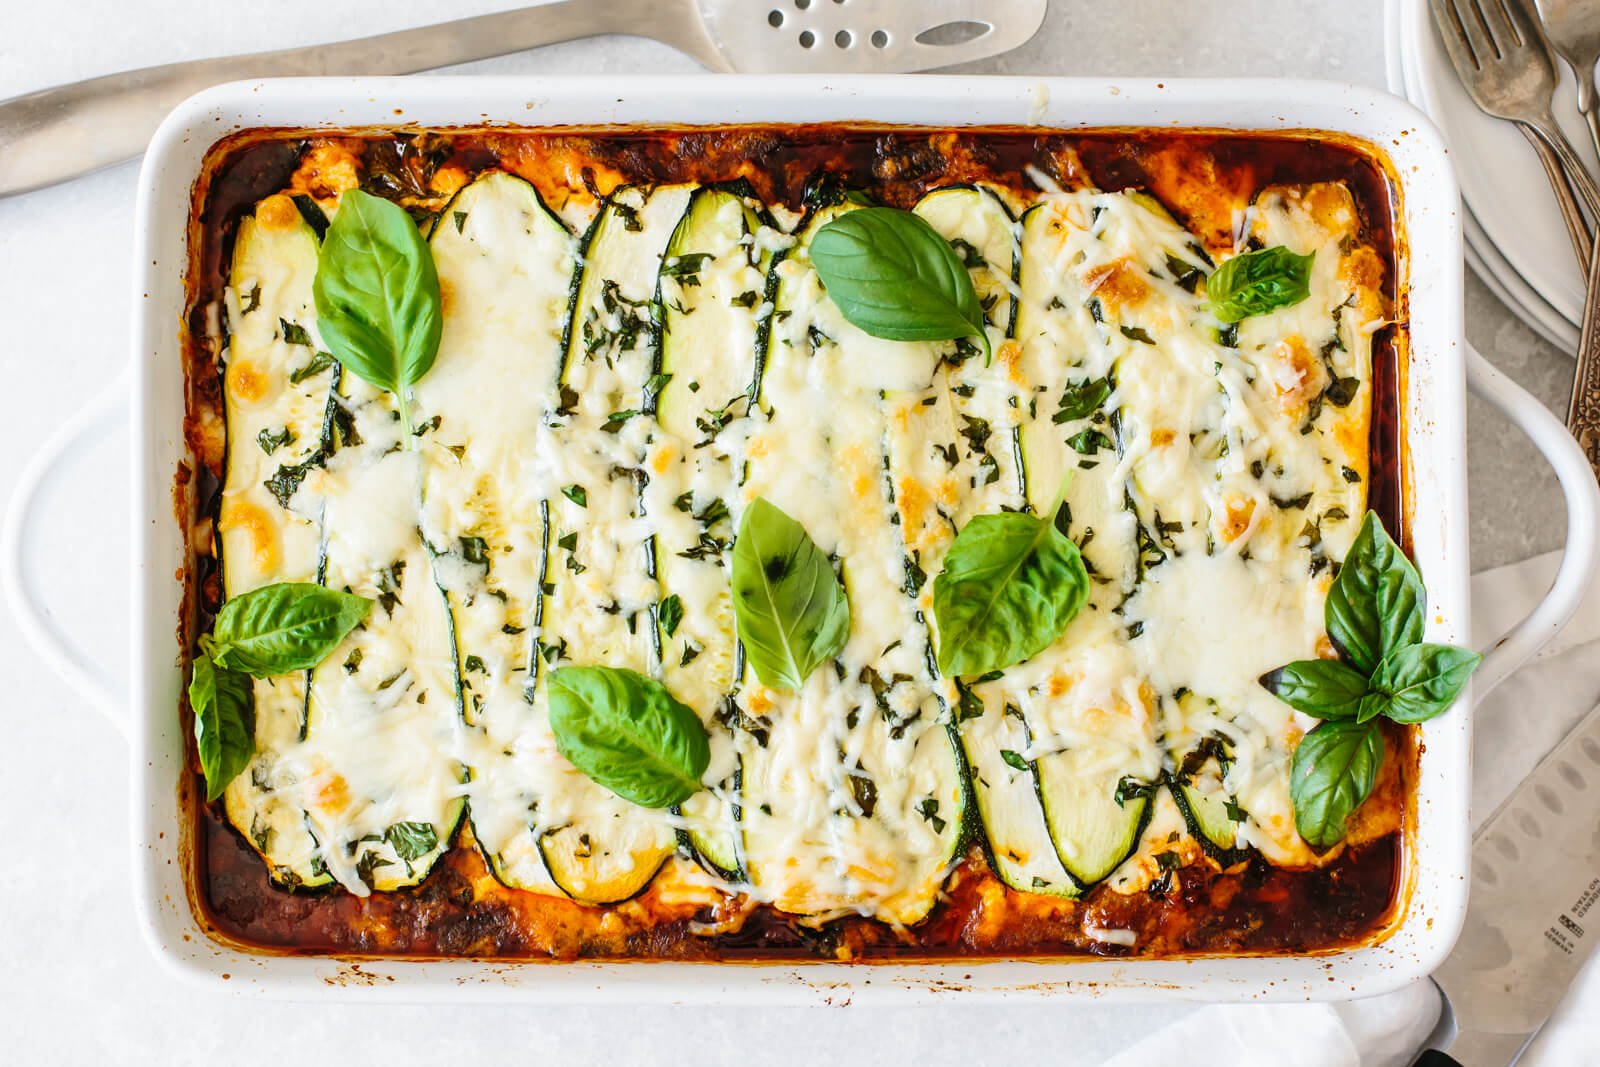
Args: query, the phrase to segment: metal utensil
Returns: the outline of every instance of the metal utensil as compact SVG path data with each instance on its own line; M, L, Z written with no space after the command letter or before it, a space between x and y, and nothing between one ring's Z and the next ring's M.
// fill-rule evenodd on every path
M1515 1062L1549 1016L1594 947L1600 927L1600 710L1597 706L1557 746L1476 834L1473 845L1473 885L1466 923L1454 950L1434 976L1457 1020L1464 1024L1444 1053L1425 1053L1418 1066L1457 1064L1461 1067L1504 1067Z
M1536 21L1518 0L1430 0L1435 22L1455 70L1477 106L1488 114L1517 123L1539 156L1556 196L1580 263L1587 266L1593 244L1589 228L1572 196L1574 191L1592 218L1600 219L1600 192L1554 121L1550 106L1557 80L1553 57Z
M1592 467L1600 476L1600 244L1589 265L1584 313L1567 419L1567 427L1582 448Z
M1600 0L1537 0L1537 7L1546 37L1552 47L1573 69L1576 81L1578 107L1586 119L1596 151L1600 153L1600 104L1597 100L1595 70L1600 58Z
M805 0L562 0L552 3L343 42L216 59L183 62L106 76L0 102L0 197L59 182L142 154L155 128L179 102L208 87L235 80L282 76L405 74L502 55L552 43L608 33L651 37L678 49L718 72L885 73L914 71L976 60L1016 48L1032 37L1043 21L1047 0Z

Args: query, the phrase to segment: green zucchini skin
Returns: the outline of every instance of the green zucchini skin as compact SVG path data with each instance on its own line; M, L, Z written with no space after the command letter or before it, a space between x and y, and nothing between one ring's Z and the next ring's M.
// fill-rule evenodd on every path
M1120 806L1122 817L1113 821L1103 810L1098 818L1092 812L1086 820L1083 811L1059 795L1046 776L1036 771L1035 781L1039 799L1058 856L1067 872L1082 891L1086 891L1107 878L1136 851L1153 814L1154 805L1148 795L1126 800ZM1072 849L1082 845L1095 843L1098 835L1104 847L1082 859ZM1117 831L1110 835L1103 834L1108 825Z
M336 392L356 432L330 461L326 477L336 481L325 516L322 561L325 582L377 601L368 619L313 671L308 689L307 746L320 752L329 735L350 749L325 749L329 766L309 784L322 807L321 821L313 808L312 825L322 827L325 861L336 879L354 892L357 879L371 892L387 892L420 884L455 841L465 817L466 799L459 790L467 770L452 756L462 716L454 657L438 655L452 646L450 612L434 588L430 550L415 519L422 472L414 454L406 450L393 398L352 375L341 374ZM400 824L429 827L433 842L419 854L405 854L393 832ZM409 523L378 524L373 518L392 510L408 511ZM367 548L388 552L389 566L373 566ZM383 761L360 758L376 748L383 737ZM369 813L394 812L380 825ZM386 532L362 541L374 527Z
M1209 737L1185 751L1171 750L1172 769L1167 774L1167 788L1183 816L1191 834L1209 856L1225 867L1250 857L1252 850L1238 846L1236 825L1227 815L1227 801L1232 794L1218 795L1218 790L1202 790L1195 783L1196 777L1214 768L1219 787L1226 789L1225 763L1231 761L1232 747L1220 733ZM1181 692L1174 700L1181 717L1207 699L1192 692Z
M655 535L644 538L636 559L624 547L607 539L606 517L616 510L621 521L645 512L650 475L645 469L653 439L628 437L640 426L653 427L647 399L649 381L659 363L663 329L655 301L665 249L694 190L690 185L614 189L586 234L558 382L564 431L593 457L594 475L575 484L587 498L581 505L563 490L546 497L551 552L562 560L549 562L540 631L547 650L536 684L535 702L541 704L545 670L563 663L605 663L659 676L661 651L653 601L608 612L603 590L590 586L581 569L599 568L617 583L642 576L653 591L660 577ZM667 815L630 804L580 776L564 780L559 809L542 812L538 850L554 884L572 898L591 904L616 903L640 892L677 848L678 836ZM612 432L604 426L616 412L644 412L626 417ZM576 536L573 549L560 547Z
M681 847L711 873L737 885L745 878L734 811L743 774L730 728L720 717L739 686L739 652L727 583L733 531L727 500L694 492L695 483L733 484L731 461L703 447L712 438L696 421L748 415L745 387L733 385L755 379L755 354L771 318L760 314L770 256L758 243L762 229L775 232L764 209L751 199L747 182L696 188L666 247L655 293L661 327L655 378L666 383L645 401L658 423L666 480L692 497L687 501L661 484L646 487L646 511L662 518L654 540L659 598L653 610L663 680L695 709L712 738L714 757L710 775L720 781L721 791L701 793L676 810L690 822L679 830ZM681 608L681 621L663 619L662 603L671 596Z
M445 330L435 371L414 390L423 465L422 526L435 587L446 609L456 692L468 751L467 790L474 840L496 880L515 888L552 892L554 886L527 837L545 783L536 777L505 785L513 750L539 731L527 700L537 665L535 651L548 553L548 525L544 507L532 510L508 489L518 480L504 457L536 448L533 432L551 404L570 326L574 239L530 184L508 173L495 171L461 188L440 213L428 237L445 295ZM526 390L487 399L507 376L526 380Z
M918 512L911 501L899 516L908 551L907 564L930 574L938 571L954 530L977 514L1025 506L1025 474L1016 449L1022 397L1001 367L983 367L981 358L967 352L965 359L942 366L932 392L893 410L917 431L890 435L891 473L929 487L950 476L970 484L956 509ZM1002 753L1025 748L1025 740L1005 740L1021 728L1006 714L1008 682L1002 679L957 687L949 704L949 725L966 792L965 808L973 840L981 842L992 871L1008 886L1025 892L1074 897L1079 889L1056 859L1037 799L1032 762L1021 772L1002 758ZM967 265L990 327L1014 344L1017 318L1016 282L1021 260L1013 213L998 193L982 186L956 185L926 193L913 210L947 239ZM958 464L931 459L930 444L954 457L961 454L962 424L994 427L984 439L982 457L971 440ZM923 612L929 610L924 585Z
M770 723L770 745L741 730L744 779L739 820L747 870L757 896L788 912L819 917L856 910L907 925L925 918L966 834L967 795L940 685L925 662L926 636L913 599L879 570L858 563L866 554L891 559L905 550L892 524L892 484L886 479L882 397L930 382L938 358L934 346L877 341L847 325L824 295L805 251L816 231L856 205L835 185L824 183L814 190L792 246L774 254L768 279L773 321L755 390L761 417L752 441L743 498L764 497L799 521L826 552L838 553L852 610L852 637L838 659L817 669L802 691L826 695L821 703L767 690L746 677L743 714ZM783 475L795 455L811 455L823 442L845 458L805 490ZM831 397L814 420L787 415L826 380ZM817 731L838 742L809 746L801 764L786 759L785 749Z
M1136 521L1126 505L1127 493L1108 448L1118 425L1108 398L1086 412L1055 417L1070 394L1104 378L1114 387L1113 368L1105 359L1100 307L1059 261L1057 227L1062 225L1055 206L1043 201L1022 215L1017 332L1026 379L1038 387L1018 439L1028 504L1036 513L1047 509L1065 483L1064 509L1069 535L1078 543L1091 578L1090 601L1063 636L1064 666L1083 665L1119 651L1117 611L1139 585ZM1119 781L1128 775L1150 783L1160 774L1154 735L1137 744L1131 739L1098 738L1088 752L1068 748L1039 755L1031 761L1041 810L1062 867L1081 889L1105 879L1137 849L1153 808L1148 796L1127 797L1120 806L1113 801ZM1082 714L1086 709L1057 710L1045 702L1022 706L1030 746L1042 740L1055 716ZM1092 780L1081 765L1102 766L1105 761L1093 748L1125 743L1140 751L1120 775L1098 770ZM1080 435L1097 436L1095 444L1083 444Z
M230 265L230 285L235 297L226 304L229 334L223 392L227 428L223 461L224 481L214 539L224 599L279 581L321 581L321 524L289 514L263 483L280 468L313 467L327 450L337 364L308 375L302 372L315 361L315 346L290 342L280 323L315 331L311 292L319 248L318 233L297 214L288 215L279 203L241 220ZM308 672L291 678L252 680L251 693L255 713L257 757L227 789L223 804L231 824L261 857L275 886L289 891L311 891L333 885L333 878L320 863L321 845L303 810L272 777L276 753L305 740ZM246 362L270 378L284 378L278 402L266 411L242 405L225 375ZM281 530L278 552L261 555L249 532L261 520ZM258 431L290 438L270 448L254 439Z
M1258 763L1228 782L1229 751L1219 754L1196 748L1198 734L1236 738L1244 759L1261 750L1254 734L1236 734L1232 723L1249 729L1270 719L1227 679L1211 683L1216 692L1228 692L1227 707L1207 712L1208 722L1180 735L1174 716L1180 716L1187 691L1182 685L1207 685L1189 665L1187 650L1178 650L1172 661L1181 665L1171 673L1138 641L1147 622L1153 632L1171 607L1160 596L1182 596L1187 584L1178 584L1171 572L1181 570L1185 581L1201 557L1226 556L1227 544L1210 533L1221 513L1212 481L1224 482L1222 466L1230 442L1237 460L1240 436L1231 415L1219 431L1211 415L1164 423L1172 410L1152 386L1165 373L1171 382L1182 373L1196 373L1176 362L1179 341L1166 344L1164 312L1193 312L1193 303L1168 291L1159 305L1130 301L1122 310L1086 297L1088 283L1064 269L1059 294L1068 300L1055 322L1036 297L1038 279L1030 267L1029 243L1039 243L1040 225L1048 220L1046 203L1014 217L1002 193L973 185L943 187L927 195L917 208L926 218L950 207L956 217L964 210L951 205L980 204L974 211L998 213L1019 235L1007 265L997 256L980 266L968 264L983 297L994 294L992 307L985 299L992 339L996 340L997 359L1013 360L1029 339L1049 327L1056 353L1069 363L1064 381L1060 375L1025 382L1032 395L1019 398L1027 414L1010 422L995 422L991 459L998 459L999 481L993 495L977 490L950 506L946 516L952 531L973 514L1011 507L1039 511L1070 471L1076 477L1067 492L1065 523L1081 544L1095 583L1090 607L1051 656L1063 673L1082 666L1111 629L1139 665L1137 677L1163 690L1150 698L1153 723L1148 746L1164 766L1152 771L1130 745L1129 775L1146 789L1113 803L1106 771L1092 768L1105 760L1084 750L1102 744L1120 746L1125 739L1116 728L1087 734L1075 715L1110 708L1110 703L1067 704L1079 698L1066 697L1053 708L1051 698L1022 703L1007 722L1012 687L1033 679L1032 694L1043 692L1027 663L1008 670L1004 676L957 689L954 680L939 679L933 666L916 668L930 679L925 713L938 717L949 765L940 763L957 792L937 798L944 801L940 821L949 820L957 830L939 841L937 860L952 866L963 852L979 844L988 856L991 869L1012 889L1074 898L1109 877L1119 891L1137 883L1154 850L1165 869L1168 855L1143 837L1167 839L1167 830L1185 828L1197 845L1169 851L1196 858L1197 848L1225 867L1258 853L1239 842L1249 841L1260 847L1260 855L1279 863L1286 847L1297 843L1291 830L1288 845L1270 840L1270 825L1284 825L1265 790L1281 786L1281 780L1264 778ZM695 413L711 410L684 392L685 381L717 382L723 399L745 401L741 418L766 426L786 414L779 409L789 402L799 412L817 412L816 422L827 423L833 417L828 403L812 403L803 392L773 393L768 385L792 370L792 355L779 347L796 341L796 350L821 365L829 347L843 348L855 342L847 336L841 343L811 303L796 304L795 271L785 272L798 263L802 281L805 277L809 239L824 224L861 201L844 192L835 182L820 182L794 235L780 234L763 208L742 185L617 189L579 239L527 188L540 213L584 254L570 272L561 272L562 311L549 367L539 372L540 387L551 393L542 426L558 428L571 394L587 403L598 391L607 394L610 409L637 407L640 417L629 428L649 431L638 436L640 457L626 461L638 475L659 449L677 442L680 447L705 432L693 427ZM561 893L594 905L629 899L648 886L674 852L686 863L691 860L733 890L754 889L758 900L771 884L771 852L765 872L748 860L760 833L751 810L772 797L770 755L736 747L751 744L743 719L760 718L749 698L757 691L735 640L720 654L728 661L707 693L694 698L693 705L711 733L736 746L725 763L706 776L709 789L657 819L655 813L623 812L631 828L609 837L580 805L573 819L551 814L562 809L543 794L525 807L532 859L519 861L483 845L489 804L480 805L475 790L481 782L469 762L464 773L470 801L445 810L438 820L440 848L401 880L394 870L370 888L385 890L413 884L456 838L464 814L495 878L521 889ZM542 699L541 680L560 662L609 662L641 669L679 690L691 626L673 624L667 607L669 596L684 599L689 619L714 618L704 595L692 592L693 572L681 551L688 542L654 521L628 573L647 577L651 593L629 601L630 623L649 628L638 632L638 640L580 645L575 639L571 649L542 653L539 636L556 641L571 619L588 611L573 595L570 574L561 568L558 538L591 529L578 523L593 521L593 530L603 537L610 519L578 514L564 503L555 486L540 486L537 516L519 516L523 551L535 562L516 616L529 637L517 642L523 690L531 707ZM449 573L460 568L462 551L450 537L433 536L443 528L422 520L424 553L433 586L447 609L438 651L449 645L449 694L439 689L438 703L452 704L465 732L483 725L474 705L476 670L469 664L480 657L480 638L472 636L469 597ZM1106 227L1107 246L1131 233L1154 234L1159 244L1121 245L1114 254L1093 245L1082 226L1076 247L1088 247L1087 263L1101 264L1113 254L1128 260L1138 268L1138 278L1160 286L1183 285L1182 276L1169 277L1158 270L1162 251L1177 247L1186 238L1160 203L1134 196L1132 204L1101 208L1111 194L1070 194L1086 216L1091 209ZM326 469L344 451L342 426L354 418L350 409L381 404L335 366L308 384L328 391L315 432L307 429L303 445L279 458L310 461ZM311 842L304 855L291 856L286 843L270 846L251 832L247 802L259 804L260 797L229 797L229 815L244 836L263 856L272 876L282 887L301 892L336 883L326 866L312 867L306 855L318 860L325 846L307 814L289 834ZM715 554L724 568L752 463L760 466L735 444L724 459L732 468L694 483L717 487L694 494L689 512L700 513L710 497L720 497L732 515L698 522L695 532L727 543ZM614 269L627 268L636 279L625 302L638 313L635 342L600 341L614 347L597 357L590 346L597 320L585 314L604 301L603 286ZM1280 512L1307 512L1307 528L1326 517L1334 523L1360 510L1346 499L1361 500L1361 489L1348 488L1362 473L1346 467L1342 476L1334 466L1310 484L1318 505L1275 503ZM725 267L723 260L750 277L737 305L722 307L717 322L738 330L708 327L712 304L705 302L706 277L691 287L677 269L685 256L709 255L706 278ZM674 495L662 487L671 485L675 491L691 482L650 467L652 477L635 479L628 507L611 512L629 521L672 515ZM1195 470L1176 475L1155 462L1143 467L1137 452L1154 426L1186 425ZM1051 857L1046 875L1031 873L1015 838L1030 836L997 805L1014 802L996 782L997 759L1023 799L1028 817L1037 821L1040 841ZM1092 415L1057 422L1050 417L1065 388L1083 385L1081 376L1103 376L1111 399ZM845 584L851 589L853 609L884 598L884 590L862 582L863 572L894 555L873 551L838 549ZM313 689L340 679L308 671L298 699L276 702L293 707L293 715L278 709L282 720L298 719L293 730L285 733L286 741L303 744L313 739ZM1264 322L1247 323L1244 340L1256 342L1240 357L1242 342L1236 334L1217 352L1218 359L1240 360L1259 373L1244 384L1272 381L1259 376L1270 355L1261 340L1273 336ZM975 377L963 377L970 368L941 368L928 388L930 406L951 420L980 410L965 399L932 394L957 382L983 384ZM461 233L464 223L452 216L472 214L477 182L457 193L436 217L428 238L435 247ZM886 477L880 479L895 518L902 446L886 429L880 441L868 441L874 456L882 455ZM314 564L299 569L321 583L347 584L337 576L340 560L336 542L331 554L328 524L316 519L319 528ZM1210 335L1196 332L1192 317L1177 323L1189 350L1181 353L1200 367L1197 378L1209 382ZM224 470L230 471L257 447L240 431L245 418L230 411ZM840 746L840 763L870 781L878 774L893 775L904 760L897 754L882 758L876 770L857 750L848 757ZM217 551L225 588L250 565L236 544L225 544L220 520ZM897 542L908 575L920 566L933 578L937 556L919 555L908 523ZM783 333L780 315L794 313L812 317L820 335L807 341ZM1113 354L1096 364L1072 362L1079 350L1060 338L1081 336ZM1097 429L1110 439L1102 457L1064 440L1080 430ZM1348 343L1355 361L1361 349L1350 336L1351 327L1337 307L1332 316L1333 340L1341 354ZM855 668L882 664L856 655L848 672L841 663L827 665L842 685L857 684ZM1241 797L1253 811L1270 812L1275 821L1244 816L1249 825L1236 825L1226 814ZM877 397L886 411L922 386L879 388ZM932 620L920 614L900 632L921 634L931 654ZM665 205L645 224L649 240L627 223L653 202ZM1295 471L1253 476L1261 484L1298 486ZM571 436L593 438L596 425L592 406L585 412L590 421L575 420ZM586 368L594 358L618 357L617 369L601 376ZM820 920L835 913L827 907L790 908L781 900L778 907ZM302 225L312 232L312 244L297 236L298 252L315 251L315 216L303 215ZM1293 528L1269 531L1288 545L1297 537L1300 517L1294 515ZM901 909L889 921L913 924L928 913ZM407 601L417 596L420 568L414 567L403 592ZM1305 426L1318 434L1331 433L1337 427L1309 415ZM1355 381L1361 389L1359 364L1352 370L1340 362L1340 383ZM272 718L271 695L258 687L251 697ZM1301 454L1275 440L1266 460ZM856 388L859 368L846 368L839 391ZM1182 394L1208 404L1218 403L1203 389L1191 389ZM1311 558L1313 578L1335 557ZM1255 569L1272 559L1265 554L1244 557ZM850 817L863 822L874 817L869 805ZM578 485L599 492L586 470ZM1296 324L1296 336L1320 337L1315 331ZM1334 360L1345 360L1324 350L1322 356L1332 374ZM1000 760L1001 745L1012 755L1027 751L1030 756ZM987 294L985 268L993 268L995 282ZM350 843L334 836L325 848L334 849ZM1164 786L1173 799L1172 809L1158 796ZM781 448L782 462L792 463L795 453ZM1332 404L1349 403L1348 386ZM825 813L819 823L839 816L840 808ZM591 847L610 853L610 860L594 856ZM715 624L726 636L732 622ZM289 320L314 332L314 323ZM425 402L414 410L426 415L431 410ZM873 712L870 703L861 703L857 711ZM599 325L600 332L615 331L615 325ZM804 730L791 734L812 743ZM947 236L967 240L957 228ZM1131 422L1135 432L1124 436L1124 427ZM763 240L742 243L759 232ZM430 443L441 440L436 425ZM834 502L842 515L847 501ZM951 364L959 362L957 355L944 356ZM927 750L908 759L927 759ZM495 180L521 182L500 174ZM833 538L848 547L851 538ZM1216 362L1220 382L1224 363ZM1213 444L1218 437L1227 438L1223 446Z

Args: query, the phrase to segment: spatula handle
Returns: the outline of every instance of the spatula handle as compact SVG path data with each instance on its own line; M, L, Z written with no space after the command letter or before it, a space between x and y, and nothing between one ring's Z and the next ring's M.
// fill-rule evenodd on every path
M562 0L552 3L336 43L222 58L181 62L110 75L0 101L0 197L62 181L142 154L153 132L176 105L197 92L225 82L270 77L388 75L412 73L511 53L542 45L607 33L622 33L655 38L684 51L716 70L724 65L706 33L693 0Z

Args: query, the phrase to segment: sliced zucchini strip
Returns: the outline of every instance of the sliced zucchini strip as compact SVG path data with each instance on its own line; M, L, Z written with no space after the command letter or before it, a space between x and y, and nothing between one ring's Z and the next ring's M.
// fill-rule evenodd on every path
M464 769L454 755L461 750L460 696L449 612L434 584L430 557L418 526L423 458L400 420L396 399L350 374L343 374L337 403L349 417L349 432L315 477L325 500L324 569L326 584L377 601L367 619L310 675L306 740L285 760L296 777L329 873L350 892L387 891L419 883L452 841L464 809Z
M435 580L449 608L465 717L471 825L476 842L498 880L515 888L556 892L535 845L540 800L565 767L549 738L547 725L528 699L533 687L533 643L547 554L540 461L559 445L543 419L559 403L557 386L578 243L525 180L495 170L464 187L443 211L429 241L445 300L441 344L435 366L416 388L413 404L423 468L423 527Z
M659 283L662 326L658 386L653 395L659 434L650 446L644 502L654 530L661 601L657 604L662 679L674 695L696 711L710 734L712 756L705 778L715 786L692 797L681 808L687 840L703 867L734 882L742 879L734 814L740 765L726 711L738 684L738 654L729 582L733 528L728 495L737 482L731 456L719 436L746 416L755 369L755 347L765 291L764 254L755 240L763 225L762 215L738 190L707 186L694 192L667 246Z
M550 415L560 447L547 450L542 459L556 468L544 503L549 519L545 593L536 646L542 662L534 701L539 712L545 708L544 682L551 668L570 664L628 667L653 676L660 670L653 611L659 599L655 575L655 546L646 522L643 490L652 474L645 465L654 421L642 414L658 350L654 301L663 254L692 193L692 186L662 186L651 190L619 189L602 209L588 234L559 391L559 405ZM677 845L670 814L633 805L568 766L541 801L539 849L553 881L573 898L594 904L618 901L640 892Z
M1212 699L1185 690L1176 697L1176 712L1169 717L1168 744L1174 766L1168 783L1192 833L1221 859L1231 859L1238 843L1237 825L1245 819L1236 797L1228 789L1227 776L1235 758L1234 726Z
M1046 823L1062 866L1083 887L1106 878L1138 846L1141 829L1150 815L1149 789L1132 788L1156 782L1162 770L1157 695L1143 682L1143 669L1128 652L1126 623L1119 613L1140 575L1136 521L1128 506L1127 480L1117 450L1115 359L1123 343L1136 343L1105 325L1117 297L1145 292L1144 269L1119 256L1104 233L1115 216L1141 210L1122 196L1076 192L1042 201L1024 215L1017 329L1020 379L1033 391L1029 415L1021 436L1027 502L1037 513L1046 510L1066 481L1065 512L1069 535L1079 544L1092 580L1090 600L1052 651L1006 673L1030 740L1024 756L1032 757Z
M335 363L320 353L312 296L319 247L317 237L288 196L269 197L238 225L225 306L230 337L223 388L227 433L226 469L216 529L224 600L276 582L318 581L322 500L306 491L280 501L267 484L274 481L286 493L296 473L321 453ZM292 887L326 885L330 880L304 811L277 767L282 753L300 742L305 722L306 675L297 674L252 681L257 755L224 793L228 819L261 854L277 884Z
M1288 769L1294 746L1308 724L1254 682L1262 672L1314 653L1323 639L1322 605L1335 562L1343 558L1365 508L1366 448L1348 446L1366 432L1371 386L1371 331L1381 324L1380 262L1359 240L1359 222L1347 191L1336 185L1264 190L1250 214L1250 241L1314 254L1309 299L1221 330L1202 314L1174 316L1178 341L1161 346L1165 365L1148 375L1147 395L1157 395L1155 380L1178 376L1200 383L1196 358L1206 337L1221 340L1206 354L1216 386L1205 402L1221 405L1210 422L1226 429L1209 443L1198 438L1186 464L1150 492L1195 502L1192 521L1209 511L1206 537L1180 531L1172 559L1153 570L1126 610L1127 619L1158 639L1164 654L1150 663L1150 678L1166 696L1170 772L1201 836L1216 849L1254 847L1275 864L1306 865L1320 860L1296 835L1288 793ZM1197 771L1190 782L1182 772L1186 763ZM1226 754L1226 768L1206 754Z
M1384 324L1380 285L1384 267L1374 250L1361 242L1359 216L1349 191L1340 184L1316 184L1297 188L1271 187L1261 193L1252 216L1251 236L1265 246L1283 245L1301 253L1316 253L1311 272L1311 296L1299 304L1240 322L1237 333L1238 356L1249 379L1248 400L1266 409L1251 458L1264 464L1258 480L1276 514L1271 535L1252 537L1252 554L1310 552L1316 578L1325 575L1329 561L1342 560L1359 528L1367 498L1368 448L1349 445L1364 441L1372 412L1372 333Z
M906 590L917 599L925 618L932 619L932 576L938 573L957 530L977 515L1025 506L1017 436L1031 392L1014 376L1015 344L1007 341L992 366L968 351L964 360L942 363L929 390L890 394L888 432L891 478L907 556ZM1078 888L1061 865L1050 840L1037 793L1032 762L1020 757L1027 748L1026 732L1005 678L964 687L954 699L959 736L994 872L1006 885L1025 891L1074 897ZM1013 220L1004 202L991 190L975 187L952 187L927 194L915 208L966 260L991 327L1004 335L1012 324L1014 275L1019 255Z
M953 689L931 675L927 635L914 596L905 590L904 551L886 475L884 394L928 390L942 356L952 346L878 341L846 323L824 293L805 251L816 230L853 205L844 202L813 208L799 231L798 243L773 264L774 314L760 383L759 404L743 455L747 465L738 507L762 496L800 522L822 549L840 560L851 612L851 636L837 660L814 671L798 694L770 690L747 676L740 709L741 827L745 866L756 896L783 910L819 918L853 911L900 924L915 923L929 912L962 838L965 796L959 758L947 727Z

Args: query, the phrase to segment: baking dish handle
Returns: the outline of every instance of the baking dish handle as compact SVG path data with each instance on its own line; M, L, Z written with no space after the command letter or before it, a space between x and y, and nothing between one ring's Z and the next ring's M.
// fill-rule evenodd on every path
M1534 443L1556 474L1566 501L1567 529L1564 554L1552 586L1535 609L1489 647L1472 681L1477 698L1490 691L1557 635L1578 609L1589 589L1600 559L1600 484L1583 451L1560 420L1541 403L1469 346L1467 350L1467 377L1469 388L1496 408Z
M130 377L126 369L109 387L62 426L50 438L24 469L12 496L0 535L0 582L4 587L12 610L35 653L126 736L130 733L125 690L61 627L47 601L39 596L30 578L38 569L25 566L28 540L40 489L66 458L78 453L114 426L127 421Z

